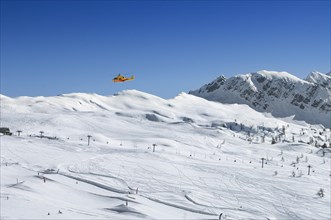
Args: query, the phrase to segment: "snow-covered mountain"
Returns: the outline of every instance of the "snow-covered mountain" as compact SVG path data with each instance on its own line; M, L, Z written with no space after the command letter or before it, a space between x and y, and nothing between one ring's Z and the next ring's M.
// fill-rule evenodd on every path
M190 91L190 94L205 98L209 100L225 103L233 103L246 104L258 111L271 113L274 117L285 117L294 116L294 119L303 120L312 124L321 124L329 128L331 127L331 76L318 72L313 72L304 80L298 78L286 72L277 72L264 70L253 73L238 75L227 79L223 76L218 77L217 79L208 84L203 86L199 90Z
M330 150L319 146L330 146L330 129L310 125L292 118L275 118L268 114L258 112L246 105L211 102L199 97L182 93L173 99L167 100L135 90L127 90L112 96L79 93L62 95L53 97L25 97L11 98L0 94L1 112L1 127L8 127L14 132L14 136L0 136L1 152L1 206L0 219L224 219L328 219L331 213L330 192Z

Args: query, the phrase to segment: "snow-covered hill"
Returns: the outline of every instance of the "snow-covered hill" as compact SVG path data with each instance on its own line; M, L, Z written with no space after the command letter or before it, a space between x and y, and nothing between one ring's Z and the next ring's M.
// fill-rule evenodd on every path
M11 136L0 136L1 152L1 219L218 219L222 212L222 219L328 219L331 213L330 178L330 150L318 146L330 146L330 130L319 126L312 126L301 121L296 121L291 118L275 118L268 114L257 112L246 105L211 102L195 96L182 93L173 99L167 100L134 90L127 90L113 96L102 96L95 94L70 94L53 97L24 97L12 98L1 95L1 127L9 127L15 134ZM317 195L321 188L324 196ZM88 146L88 135L92 135ZM311 165L309 176L307 166ZM22 131L19 137L17 131Z
M210 100L225 103L235 103L246 104L258 111L271 113L274 117L285 117L294 116L295 119L305 121L312 124L322 124L330 129L331 125L331 76L318 72L313 72L304 80L298 78L286 72L277 72L264 70L259 72L235 76L227 79L223 76L218 77L217 79L195 91L189 93Z

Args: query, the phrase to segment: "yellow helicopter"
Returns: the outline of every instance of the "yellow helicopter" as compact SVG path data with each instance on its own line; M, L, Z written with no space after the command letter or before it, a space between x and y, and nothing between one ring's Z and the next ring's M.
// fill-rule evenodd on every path
M123 82L131 80L134 80L135 77L133 76L128 78L121 75L121 74L117 74L119 75L112 79L114 80L111 81L116 82Z

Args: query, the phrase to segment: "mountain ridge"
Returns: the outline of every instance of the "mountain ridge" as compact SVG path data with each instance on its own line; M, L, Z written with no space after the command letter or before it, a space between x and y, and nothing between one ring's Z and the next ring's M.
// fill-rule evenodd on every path
M315 71L311 73L305 80L299 78L287 72L281 72L262 70L261 71L245 74L241 74L228 78L220 76L210 83L203 86L199 89L191 91L188 93L194 95L204 98L208 100L231 104L236 103L249 105L252 108L260 112L267 112L276 117L288 117L293 116L297 120L303 120L311 124L321 124L326 127L331 128L331 76Z

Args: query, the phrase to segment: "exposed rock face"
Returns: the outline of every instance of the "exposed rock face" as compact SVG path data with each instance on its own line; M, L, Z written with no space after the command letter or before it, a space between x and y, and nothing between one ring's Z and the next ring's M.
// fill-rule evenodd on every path
M258 72L235 76L227 79L222 75L209 84L202 86L199 90L190 91L190 94L205 98L212 101L216 101L224 103L233 103L246 104L258 111L263 112L268 112L277 117L284 117L295 116L295 119L305 121L311 124L321 124L329 128L331 127L331 75L317 72L313 72L304 80L298 78L286 72L281 72L267 71L263 70Z

